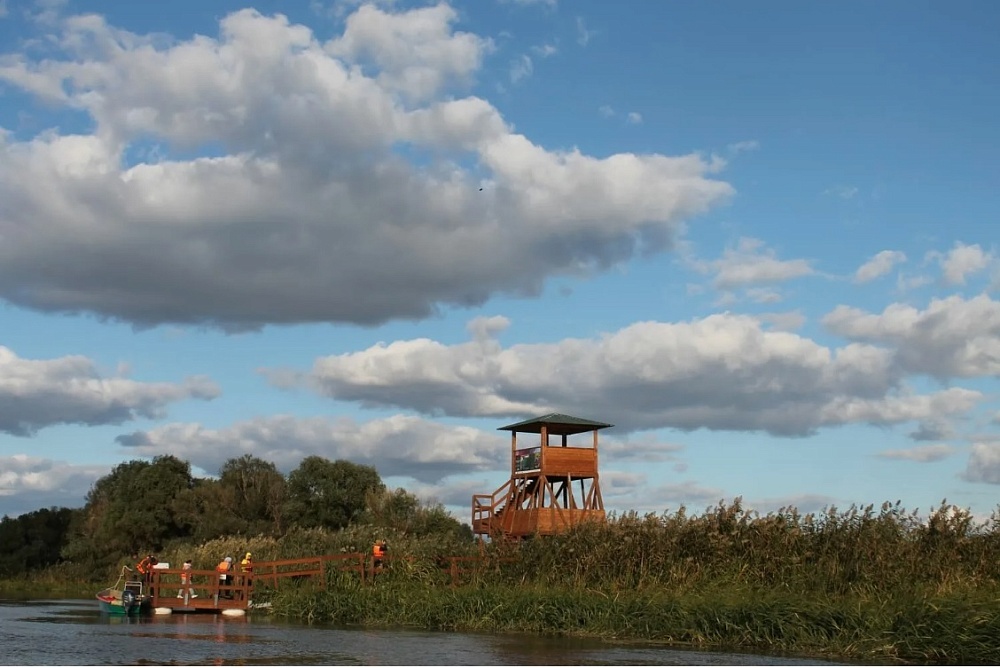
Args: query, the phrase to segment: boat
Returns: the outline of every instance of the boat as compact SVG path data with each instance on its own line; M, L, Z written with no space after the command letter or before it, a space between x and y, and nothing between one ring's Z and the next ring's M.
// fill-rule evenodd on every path
M142 582L135 580L125 580L125 574L128 567L124 567L115 584L98 592L96 596L102 613L119 616L126 616L142 614L148 614L152 609L152 598L144 591Z

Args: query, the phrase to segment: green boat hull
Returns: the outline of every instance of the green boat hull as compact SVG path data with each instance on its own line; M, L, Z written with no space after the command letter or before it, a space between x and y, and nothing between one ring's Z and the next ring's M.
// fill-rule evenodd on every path
M101 613L116 616L133 616L150 613L152 609L152 603L148 597L136 596L130 592L112 589L104 589L96 595Z

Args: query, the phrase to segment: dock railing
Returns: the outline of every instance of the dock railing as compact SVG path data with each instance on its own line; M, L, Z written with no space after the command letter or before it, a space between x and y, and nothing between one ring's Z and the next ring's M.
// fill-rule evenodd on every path
M180 607L196 609L226 609L231 608L244 609L248 607L253 589L252 582L252 574L236 572L221 573L215 570L154 569L151 573L150 594L154 607ZM228 575L230 579L223 581L219 575ZM182 583L182 576L187 576L188 583Z
M377 576L393 569L396 564L417 562L414 556L389 553L383 557L381 565L376 566L368 554L356 552L331 554L312 557L255 562L252 572L234 571L223 573L213 570L156 569L151 574L149 593L154 606L195 610L206 609L223 610L231 608L249 609L256 586L263 585L276 590L282 580L316 579L323 588L327 588L327 574L341 572L356 573L361 583L368 584L375 582ZM456 587L473 574L491 565L513 561L512 557L499 559L482 556L442 556L436 558L435 565L447 575L451 587ZM229 580L221 580L219 575L229 575ZM186 575L187 583L181 582Z

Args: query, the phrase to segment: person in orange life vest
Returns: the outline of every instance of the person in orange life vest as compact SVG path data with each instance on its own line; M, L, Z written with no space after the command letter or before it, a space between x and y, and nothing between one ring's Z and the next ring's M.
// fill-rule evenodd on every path
M189 572L182 572L181 579L182 588L178 592L177 598L184 598L184 593L185 585L187 585L186 589L190 598L196 598L197 595L191 586L191 576ZM192 570L192 560L186 560L182 567L182 571L188 571Z
M136 564L136 570L139 574L147 590L147 593L152 594L151 587L153 567L159 562L156 556L149 554Z
M233 561L232 557L228 556L216 566L216 570L219 574L219 585L226 586L230 585L232 581L230 573ZM233 592L229 591L220 592L220 597L231 598Z
M387 544L385 540L375 542L373 546L373 566L377 568L382 566L385 557L387 552Z

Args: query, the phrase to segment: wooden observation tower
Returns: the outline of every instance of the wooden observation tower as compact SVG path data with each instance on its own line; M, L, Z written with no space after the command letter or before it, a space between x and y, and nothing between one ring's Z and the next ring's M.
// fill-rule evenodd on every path
M511 478L492 494L474 494L472 501L472 530L479 536L522 538L535 534L544 535L556 534L584 521L605 521L605 515L599 482L598 465L598 431L614 425L559 414L550 414L499 428L511 432ZM518 442L518 433L539 434L540 440L531 444ZM591 432L592 439L581 438L580 442L570 446L568 437Z

